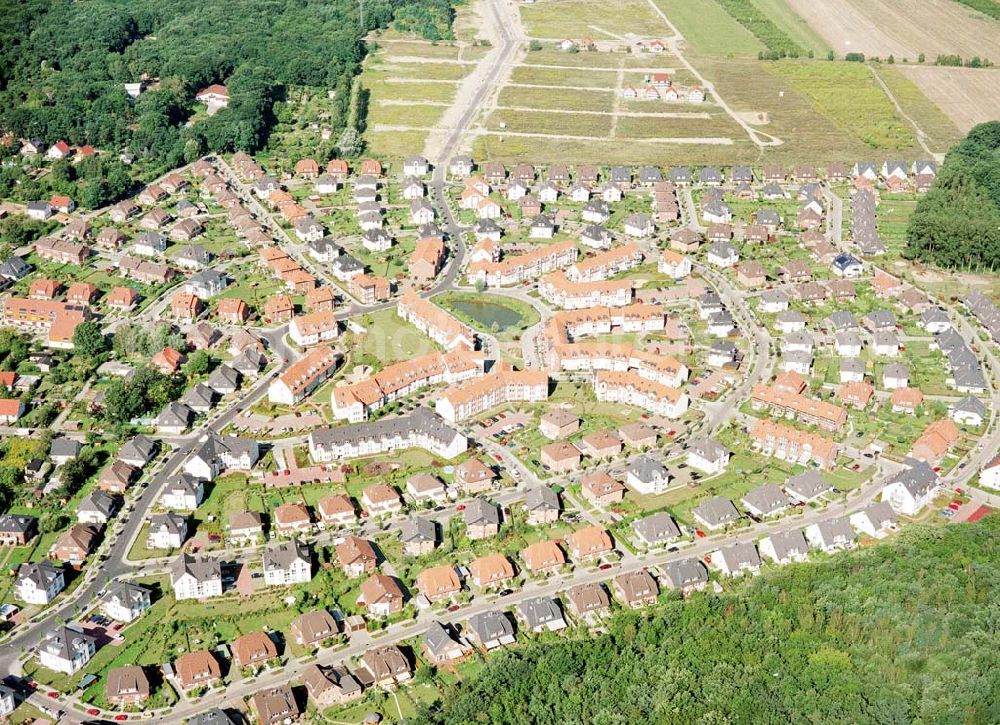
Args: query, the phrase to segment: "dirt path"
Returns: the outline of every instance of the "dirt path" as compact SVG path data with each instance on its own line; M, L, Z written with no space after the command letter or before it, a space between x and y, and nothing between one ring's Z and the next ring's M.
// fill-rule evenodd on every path
M477 16L476 26L480 37L489 41L493 48L477 63L475 68L459 83L451 105L427 136L423 152L425 158L438 159L455 129L460 127L466 115L476 103L476 94L499 65L499 71L488 94L479 104L479 118L484 118L495 106L499 91L509 80L514 66L524 59L524 35L517 10L501 0L477 0L470 11ZM508 34L519 47L509 61L505 61L504 39ZM469 150L466 139L461 138L455 151L462 152ZM501 21L505 27L501 28Z
M930 156L940 163L944 161L944 153L936 153L931 150L927 143L927 135L918 125L903 109L896 99L888 86L879 75L875 67L871 65L865 64L895 108L898 114L911 125L916 134L918 142L923 150Z

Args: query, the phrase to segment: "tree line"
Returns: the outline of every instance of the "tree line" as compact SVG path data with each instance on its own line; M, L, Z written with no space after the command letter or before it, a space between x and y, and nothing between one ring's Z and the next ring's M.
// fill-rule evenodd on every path
M909 221L907 230L908 240L903 254L909 258L951 269L996 271L1000 266L1000 121L993 121L974 127L966 137L951 149L938 173L934 186L919 201Z
M991 723L1000 722L1000 655L995 644L1000 602L1000 517L994 516L974 525L909 527L893 541L813 563L790 566L743 584L733 595L697 594L685 601L674 599L648 612L621 612L612 619L606 635L547 636L489 656L484 669L448 692L444 701L424 706L413 723L589 723L595 725L635 723Z

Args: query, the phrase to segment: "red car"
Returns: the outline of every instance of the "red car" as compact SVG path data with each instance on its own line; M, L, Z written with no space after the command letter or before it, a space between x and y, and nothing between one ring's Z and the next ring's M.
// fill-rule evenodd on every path
M128 720L128 715L124 714L118 714L120 715L115 715L113 719L119 722L123 722Z
M459 610L460 609L460 605L458 604L454 604L448 607L448 612L455 612Z
M97 708L91 708L86 711L86 713L90 716L97 716L101 713L100 712Z
M48 697L53 698L51 699L56 699L58 698L60 693L56 691L50 691L46 693Z
M612 565L609 563L603 563L599 566L599 570L604 571L610 569Z
M706 534L701 530L700 529L696 529L695 533L697 537L701 538L705 538Z
M961 507L960 504L953 503L948 506L948 508L953 511L956 511Z
M498 462L503 462L503 460L502 456L498 454L494 454L494 459Z
M458 512L464 511L466 507L465 506L464 504L458 504L456 507L456 511L460 511Z

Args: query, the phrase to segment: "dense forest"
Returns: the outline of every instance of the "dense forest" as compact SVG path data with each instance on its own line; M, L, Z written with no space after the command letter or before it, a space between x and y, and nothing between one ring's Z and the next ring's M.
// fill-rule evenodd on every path
M933 187L918 203L908 225L908 245L903 254L909 258L949 268L980 271L995 271L1000 269L1000 121L994 121L974 127L966 137L950 150Z
M352 80L365 54L364 36L371 30L389 26L397 17L401 26L435 40L451 33L452 0L218 0L216 0L0 0L0 128L22 136L36 136L51 144L58 139L110 149L129 148L136 155L158 160L164 169L207 151L256 150L264 144L274 120L273 106L288 85L305 85L336 90L338 106L331 125L342 128L348 120ZM195 91L212 83L226 83L230 94L230 107L187 127ZM146 78L159 80L159 86L131 102L122 84Z
M573 639L557 636L492 655L482 672L455 688L445 702L422 710L418 723L587 723L591 725L650 723L967 723L1000 723L1000 517L995 516L979 524L941 527L915 526L904 530L895 541L764 575L734 595L696 595L687 601L672 601L648 614L619 613L604 636Z

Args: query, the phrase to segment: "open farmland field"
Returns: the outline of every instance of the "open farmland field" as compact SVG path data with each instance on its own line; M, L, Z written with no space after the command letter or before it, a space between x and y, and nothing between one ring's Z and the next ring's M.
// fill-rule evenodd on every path
M521 18L528 36L536 38L560 40L567 37L575 39L591 37L598 42L605 40L620 40L621 35L632 34L642 37L658 38L669 34L665 25L646 0L608 0L598 3L587 0L541 0L533 4L520 6Z
M962 132L966 132L976 124L997 119L1000 114L1000 69L971 69L944 67L912 66L899 66L898 71L914 82L920 90L940 107Z
M915 141L914 132L907 122L898 116L894 107L869 70L863 64L818 62L791 62L787 61L762 65L769 73L785 80L799 93L809 99L815 110L844 132L855 137L871 149L893 151L912 148Z
M949 106L944 103L938 105L912 80L908 77L907 66L881 64L872 68L880 79L887 85L890 91L903 110L926 135L926 140L933 151L943 153L962 138L963 132L943 109ZM988 98L1000 99L1000 85L994 85L991 91L988 87L980 89ZM988 110L984 104L982 120L987 120ZM996 116L996 100L991 103L994 119ZM965 79L978 80L974 75L962 74ZM1000 82L1000 74L993 72L994 82ZM944 80L950 91L953 84ZM989 77L990 71L983 71ZM975 98L981 104L983 99ZM956 83L961 84L960 80L956 78Z
M671 22L684 37L684 47L693 52L700 54L726 56L732 55L756 57L757 53L765 49L763 44L735 20L714 0L653 0Z
M908 58L914 61L921 52L930 59L939 54L957 53L967 58L975 56L1000 58L1000 25L995 21L953 0L788 0L793 9L821 34L838 54L861 52L869 56L886 56L893 54L897 59Z
M867 96L881 90L868 70L858 64L819 62L801 62L761 63L755 60L698 58L691 61L715 84L718 91L735 111L750 117L765 116L767 123L757 127L782 139L784 144L766 149L763 158L780 163L825 162L849 160L866 157L911 156L924 154L911 135L906 149L875 148L865 143L854 128L862 121L852 115L859 88ZM880 100L874 94L872 103L882 121L906 132L909 128L898 116L883 92ZM812 74L819 75L823 80L826 97L816 97L806 77ZM866 125L875 121L868 119Z
M753 4L765 14L778 28L784 32L796 43L807 52L812 51L816 57L824 57L831 48L829 42L824 38L799 15L789 4L788 0L752 0Z

